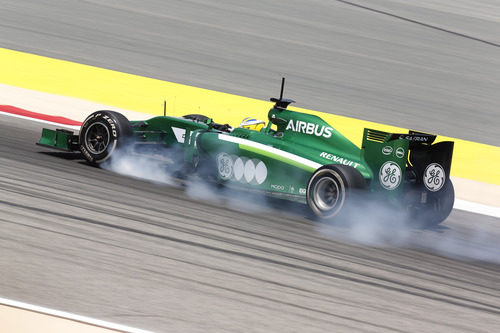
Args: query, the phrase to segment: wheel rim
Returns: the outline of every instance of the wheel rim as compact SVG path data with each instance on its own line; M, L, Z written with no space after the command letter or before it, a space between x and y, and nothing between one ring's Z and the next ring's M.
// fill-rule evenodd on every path
M85 142L87 147L91 153L96 154L100 154L106 151L109 144L110 139L110 135L109 130L102 122L97 122L90 125L87 130L85 136Z
M324 177L317 181L314 190L314 201L319 209L323 211L327 211L332 209L336 207L339 199L339 188L337 183L332 178L328 177Z

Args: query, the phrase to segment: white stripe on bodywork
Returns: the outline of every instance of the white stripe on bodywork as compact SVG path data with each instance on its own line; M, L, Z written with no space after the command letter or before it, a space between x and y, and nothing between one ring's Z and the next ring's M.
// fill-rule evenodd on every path
M306 159L302 157L270 146L259 143L249 140L241 138L223 134L219 134L218 137L221 140L234 143L241 144L259 149L285 158L304 165L314 169L317 169L322 166L322 164Z

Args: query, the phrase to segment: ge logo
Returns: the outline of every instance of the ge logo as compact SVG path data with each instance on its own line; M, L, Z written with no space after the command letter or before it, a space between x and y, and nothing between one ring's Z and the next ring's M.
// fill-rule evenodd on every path
M429 191L435 192L440 190L443 186L445 182L445 174L444 170L440 164L436 163L431 163L426 168L423 176L423 180L424 184Z
M379 174L379 180L382 187L388 190L393 190L400 186L402 175L401 169L399 165L391 161L389 161L384 163L380 169Z
M403 148L401 147L399 147L397 148L395 153L396 157L401 158L403 158L405 154L405 152Z
M233 170L233 161L231 157L227 154L226 153L222 153L217 156L217 167L219 175L222 180L227 180L231 178Z

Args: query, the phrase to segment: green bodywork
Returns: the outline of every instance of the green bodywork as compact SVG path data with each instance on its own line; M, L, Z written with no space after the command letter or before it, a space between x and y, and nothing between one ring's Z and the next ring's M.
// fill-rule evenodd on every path
M407 134L393 134L365 128L361 148L355 145L329 124L319 117L304 113L287 110L287 105L294 101L280 98L270 100L277 103L269 110L267 126L258 131L241 127L230 130L227 125L215 124L210 118L198 115L182 117L156 117L146 120L129 122L131 128L125 133L132 133L132 141L137 149L153 150L155 154L175 156L176 169L183 168L226 184L282 197L300 202L306 200L308 184L313 174L324 165L341 165L353 168L365 179L365 188L370 192L381 194L389 199L412 197L415 202L424 202L427 195L433 195L432 190L424 182L434 176L426 174L428 166L437 164L448 179L453 148L453 142L432 144L436 136L411 131ZM44 129L38 144L67 151L82 150L79 136L70 131Z
M155 147L168 153L172 151L180 152L183 160L176 163L192 164L195 168L201 166L208 167L210 172L218 181L253 190L289 197L293 200L305 199L307 186L312 174L319 168L325 165L338 164L350 166L358 171L365 179L368 191L385 193L389 197L399 197L404 188L405 173L409 164L410 139L405 138L395 139L388 133L365 128L361 149L318 116L288 110L277 103L268 113L268 125L259 131L243 128L236 128L231 131L225 131L208 119L203 121L165 116L161 116L142 121L130 121L133 131L133 140L136 146ZM41 145L67 150L78 150L78 137L67 131L56 131L44 129L40 141Z
M73 137L73 132L61 129L53 130L45 128L42 131L42 135L40 140L38 144L42 146L45 146L65 151L73 151L72 141Z
M202 133L197 140L198 145L197 149L216 158L222 154L227 154L226 160L232 170L230 174L218 172L218 179L261 190L301 196L305 196L308 181L312 174L321 166L327 164L343 164L353 166L368 180L372 179L373 173L368 166L362 159L361 150L320 118L316 116L273 107L269 112L269 121L268 126L259 131L242 128L236 128L230 133ZM260 164L260 178L252 177L252 164L256 167ZM247 167L248 173L241 175L241 167Z
M232 163L232 173L229 177L226 173L218 172L218 176L221 181L227 181L260 190L305 197L307 184L312 174L323 165L332 164L340 164L353 167L365 178L370 189L374 191L383 191L392 196L399 196L402 185L388 191L378 183L379 170L386 161L392 161L400 166L401 172L399 176L401 185L408 155L408 140L394 140L388 143L389 134L385 133L387 138L381 141L374 141L368 138L366 132L362 150L320 118L316 116L279 108L272 108L268 113L269 125L258 132L253 130L242 128L236 128L230 133L203 132L197 139L198 147L191 147L199 153L217 157L221 154L226 154ZM267 177L263 180L248 179L236 173L237 169L236 162L241 167L238 157L246 166L247 160L252 160L255 167L262 161L267 172ZM394 153L398 148L406 153L399 158L393 154L387 155L383 154L382 149L386 146L391 146Z

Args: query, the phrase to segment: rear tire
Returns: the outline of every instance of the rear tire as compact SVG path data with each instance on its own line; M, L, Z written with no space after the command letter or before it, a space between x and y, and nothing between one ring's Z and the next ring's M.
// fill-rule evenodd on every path
M308 183L306 195L307 204L316 217L323 219L330 219L337 215L354 201L355 193L359 190L366 188L366 183L362 175L355 169L351 167L343 165L326 165L315 171Z
M87 161L93 165L97 165L109 159L115 150L122 148L133 135L133 130L127 118L118 112L103 110L92 113L86 118L81 127L79 137L80 150Z
M454 193L454 188L452 182L448 179L446 183L440 191L434 193L428 192L427 203L418 207L415 211L413 218L419 225L426 227L433 227L438 225L444 221L450 214L453 208L455 196Z

